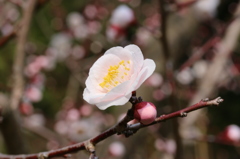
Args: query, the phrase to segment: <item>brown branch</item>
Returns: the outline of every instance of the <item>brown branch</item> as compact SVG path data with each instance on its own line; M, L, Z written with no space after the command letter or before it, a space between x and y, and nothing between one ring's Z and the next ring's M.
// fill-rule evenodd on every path
M159 5L160 11L159 11L161 16L160 17L161 26L160 28L161 34L160 43L162 44L162 48L164 56L164 61L168 61L170 56L169 43L168 45L167 34L167 18L168 14L165 8L165 4L164 0L159 0Z
M189 67L202 57L206 52L208 50L212 47L218 42L220 41L220 37L218 36L219 35L215 36L206 42L203 46L193 53L193 55L180 67L179 71L181 71L188 67Z
M13 72L13 80L12 95L10 101L10 108L14 110L15 109L17 108L21 97L22 97L23 85L24 81L23 76L23 72L25 53L25 45L27 37L27 34L29 30L31 18L32 18L32 14L34 10L36 0L31 0L30 2L29 0L29 5L27 9L24 11L24 15L22 21L22 25L23 27L19 30L18 35L18 39L16 48L16 52L14 61Z
M28 5L24 11L23 16L21 23L23 27L19 30L18 35L18 39L16 49L14 62L13 66L12 89L11 96L9 102L9 106L4 110L3 111L3 120L0 126L6 145L6 147L9 153L17 154L21 153L25 153L27 151L24 145L24 140L21 132L21 128L19 122L19 114L17 111L18 106L21 100L24 86L23 69L24 65L25 53L24 48L25 50L25 45L28 31L30 26L30 23L36 0L30 0L28 1Z
M216 35L215 35L202 45L199 49L195 51L191 57L185 62L182 65L179 70L180 71L184 70L187 67L189 67L195 63L193 62L195 62L201 58L202 58L203 55L206 54L207 51L211 48L216 47L216 43L217 45L221 40L221 39L229 26L230 25L231 25L233 21L234 21L239 17L235 16L237 17L233 17L230 21L219 29L218 28L218 33L217 31Z
M173 61L171 58L171 54L169 46L169 42L167 38L168 38L167 29L168 28L167 23L168 13L167 9L166 9L168 5L165 0L159 0L160 10L159 10L161 17L161 28L160 26L161 35L162 35L159 42L162 46L162 50L164 55L163 66L165 69L164 76L166 81L167 79L173 90L171 95L169 99L169 104L171 107L173 111L179 110L178 109L175 105L177 97L176 93L175 82L173 75L174 70L173 69ZM172 119L173 135L176 142L177 147L176 152L174 155L175 157L173 158L178 159L184 158L182 153L183 151L182 140L179 131L179 124L177 120L175 118L173 121Z
M160 117L156 118L154 122L148 125L143 125L139 123L135 124L129 126L128 129L138 129L152 125L153 125L157 123L165 121L173 118L180 117L186 117L187 115L187 113L200 109L204 108L205 107L216 105L216 106L220 104L224 100L220 97L219 97L212 100L210 100L207 98L191 106L187 107L183 109L166 115L161 115Z
M89 145L91 146L90 149L94 149L91 147L94 146L101 141L115 134L120 133L118 130L120 130L119 128L122 124L127 122L126 118L130 118L126 116L123 120L111 128L91 139L84 142L79 143L69 146L64 147L59 149L43 152L37 153L38 154L20 155L10 155L0 154L0 159L37 159L41 158L45 159L59 156L63 156L67 154L77 152L77 151L89 149ZM215 105L219 105L223 100L222 98L218 97L218 98L211 100L202 100L199 102L191 106L181 110L165 115L163 115L159 117L152 123L148 125L143 125L139 123L131 125L125 128L123 132L127 130L137 130L141 128L146 127L168 120L179 117L186 117L186 114L199 109L210 106Z

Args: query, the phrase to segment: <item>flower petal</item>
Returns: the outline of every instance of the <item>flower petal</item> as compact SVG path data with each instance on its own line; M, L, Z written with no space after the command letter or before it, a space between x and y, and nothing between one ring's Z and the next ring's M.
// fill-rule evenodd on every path
M115 105L123 105L128 102L128 101L130 98L132 93L131 86L131 81L127 81L115 87L103 97L101 99L97 99L98 101L96 103L97 107L98 106L100 105L99 109L105 109L110 106ZM94 103L96 100L96 99L94 99ZM130 93L130 97L129 95Z
M132 56L131 54L132 54L129 50L122 47L117 46L119 47L114 47L106 51L104 55L107 55L112 54L118 57L122 60L130 60Z
M88 88L85 88L83 94L83 99L89 103L91 104L95 104L100 101L101 101L101 97L102 98L106 95L104 93L100 94L101 93L96 94L98 93L94 93L90 92Z
M131 81L126 81L122 83L115 87L106 94L102 99L102 101L107 101L116 99L118 97L126 95L126 93L129 93L128 89L129 90L132 88L130 87Z
M111 101L101 102L96 104L96 105L99 109L104 110L109 107L115 105L115 106L122 105L126 104L129 100L132 94L133 93L130 93L117 99Z
M140 71L136 80L136 85L133 85L133 90L137 90L140 86L154 71L156 67L156 65L154 61L150 59L146 59L145 61L144 59L143 69L142 67L141 73Z
M134 68L139 69L141 69L143 64L144 60L142 52L138 46L132 44L130 45L129 45L123 48L129 50L132 54L132 58L133 62L135 65L135 67L133 66Z

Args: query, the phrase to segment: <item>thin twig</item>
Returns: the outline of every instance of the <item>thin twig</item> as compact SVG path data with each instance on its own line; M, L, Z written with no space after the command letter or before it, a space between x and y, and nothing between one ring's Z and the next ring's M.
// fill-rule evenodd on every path
M69 146L64 147L59 149L43 152L37 153L38 154L18 155L10 155L0 154L0 159L38 159L40 158L45 159L59 156L63 156L63 155L76 152L82 150L86 150L86 143L90 143L94 146L101 141L119 132L117 127L118 127L122 121L121 122L117 124L111 128L91 139L86 141ZM139 123L131 125L127 126L124 131L129 130L134 130L138 129L152 125L178 117L185 117L187 113L210 106L215 105L219 105L223 100L222 98L218 97L218 98L211 100L202 100L199 102L191 106L181 110L165 115L163 115L159 117L152 123L148 125L143 125Z

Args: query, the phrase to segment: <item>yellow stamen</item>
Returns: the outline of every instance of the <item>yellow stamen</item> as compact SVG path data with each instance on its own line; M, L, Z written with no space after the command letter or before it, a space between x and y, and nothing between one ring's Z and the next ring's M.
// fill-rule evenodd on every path
M128 73L126 72L121 72L121 70L125 70L130 71L130 66L129 68L130 61L125 61L124 60L120 61L117 65L113 65L108 68L108 72L106 76L103 77L103 82L102 82L98 85L105 89L109 91L111 89L114 87L115 87L124 81L126 80L123 80L127 77Z

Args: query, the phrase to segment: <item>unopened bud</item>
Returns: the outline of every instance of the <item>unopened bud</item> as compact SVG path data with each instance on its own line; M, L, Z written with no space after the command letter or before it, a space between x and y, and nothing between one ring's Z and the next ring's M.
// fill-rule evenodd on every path
M134 114L134 118L138 120L141 123L145 125L147 125L151 123L155 120L157 113L157 112L156 108L154 104L150 102L140 102L135 105Z

